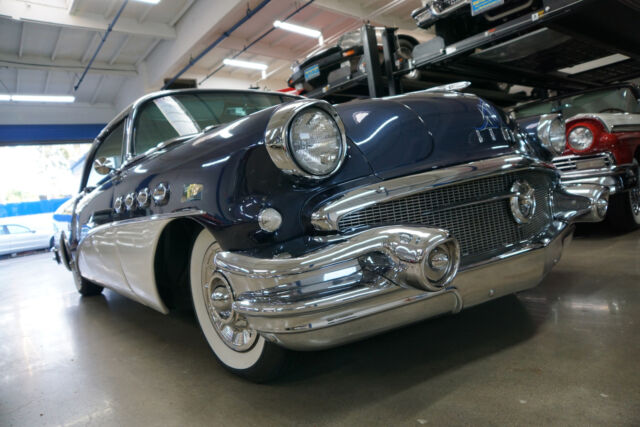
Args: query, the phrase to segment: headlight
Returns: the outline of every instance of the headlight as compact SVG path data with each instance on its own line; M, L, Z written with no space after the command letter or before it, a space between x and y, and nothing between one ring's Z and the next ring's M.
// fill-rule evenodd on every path
M339 116L330 104L325 101L304 99L292 102L282 106L274 112L267 126L265 137L265 143L269 154L275 165L285 173L312 180L317 180L326 178L338 171L346 156L347 147L344 127Z
M326 176L335 170L341 160L342 142L340 131L336 123L328 113L316 108L309 108L297 114L292 121L289 133L289 147L297 164L308 173L317 176Z
M586 150L591 147L594 141L594 136L592 131L588 128L584 126L578 126L573 129L569 134L568 139L569 144L571 148L577 151L582 151Z
M556 155L561 154L564 150L566 144L565 141L565 130L566 132L565 124L559 115L551 114L541 115L538 123L537 134L540 141L544 148Z

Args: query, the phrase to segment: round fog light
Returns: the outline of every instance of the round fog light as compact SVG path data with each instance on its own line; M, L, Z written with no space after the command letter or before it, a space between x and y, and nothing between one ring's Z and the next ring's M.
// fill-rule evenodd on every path
M443 280L448 275L451 270L452 256L449 245L445 244L440 245L431 250L427 256L425 274L430 281L435 283Z
M272 208L267 208L259 212L258 218L258 222L261 229L268 232L274 232L279 228L282 223L282 218L279 212Z
M430 253L428 261L430 266L432 270L440 272L444 272L448 267L450 262L449 257L448 251L441 247L437 247Z

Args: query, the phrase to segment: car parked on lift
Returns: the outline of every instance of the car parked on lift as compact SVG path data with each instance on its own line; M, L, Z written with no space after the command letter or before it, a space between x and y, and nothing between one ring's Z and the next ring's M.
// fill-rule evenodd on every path
M314 350L339 345L536 286L558 260L572 236L574 221L600 221L606 211L606 191L599 187L561 188L557 170L538 156L528 140L503 113L474 95L441 91L414 93L386 99L362 100L335 106L322 101L254 91L189 90L160 92L143 97L121 113L99 135L87 157L79 194L58 218L70 218L69 232L60 236L60 258L71 271L81 295L96 295L106 286L163 313L183 304L193 306L200 326L213 352L227 369L258 382L275 376L286 362L287 350Z
M304 59L292 65L292 74L287 82L290 88L294 88L301 94L324 87L328 83L347 78L351 78L356 75L365 73L363 33L362 28L342 34L336 45L313 52ZM396 67L402 67L412 56L412 49L419 43L414 37L404 34L395 35L396 44L395 55ZM375 32L380 62L382 62L382 34L384 28L376 27Z
M638 164L640 160L640 88L632 84L621 84L608 87L559 96L542 101L525 104L514 109L513 113L522 127L535 133L539 131L538 122L540 117L547 114L560 114L566 118L566 138L560 142L562 154L554 158L553 162L561 172L563 183L574 185L587 184L595 184L607 186L612 196L607 220L612 227L628 231L640 227L640 188Z
M512 19L529 14L539 10L544 10L544 0L539 0L425 0L421 8L414 10L411 15L420 28L427 29L435 26L435 34L443 39L447 45L486 31Z
M51 248L53 244L53 238L50 232L45 232L33 229L23 225L17 224L0 224L0 255L16 254L22 252Z

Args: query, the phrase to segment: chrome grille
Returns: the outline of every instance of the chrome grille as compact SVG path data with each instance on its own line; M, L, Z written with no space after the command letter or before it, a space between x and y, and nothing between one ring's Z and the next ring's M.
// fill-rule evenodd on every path
M427 191L391 201L381 203L344 215L338 222L339 229L344 232L363 226L374 226L394 224L431 226L446 229L459 241L464 264L472 262L476 259L503 252L509 247L530 239L544 231L551 222L550 194L552 185L552 178L548 173L532 171L522 171L465 182ZM509 193L512 185L518 179L527 181L535 188L536 206L535 214L531 221L525 224L517 224L511 212L508 198L490 199Z
M597 153L599 154L577 156L573 155L557 157L552 160L557 169L563 172L575 170L590 169L596 169L607 168L613 165L613 161L610 153Z

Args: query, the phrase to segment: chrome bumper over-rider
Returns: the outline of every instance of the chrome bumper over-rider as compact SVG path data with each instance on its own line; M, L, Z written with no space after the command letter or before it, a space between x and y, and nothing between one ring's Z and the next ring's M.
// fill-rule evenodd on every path
M312 221L315 227L335 234L317 238L326 243L322 248L295 258L258 258L235 252L219 252L211 268L233 293L232 310L265 338L292 349L306 350L330 347L441 314L453 313L488 300L536 286L559 260L563 249L571 241L574 221L602 219L606 211L608 191L597 185L565 189L559 185L551 166L524 157L507 156L385 181L377 186L359 188L325 204L314 213ZM483 246L469 237L484 236L493 246ZM429 205L432 196L447 207ZM413 225L389 225L390 218L400 218L396 224L409 223ZM526 180L546 185L531 186ZM488 230L473 230L474 225ZM473 215L477 221L469 227ZM428 205L431 212L421 212ZM458 193L467 194L462 201ZM388 221L379 225L374 221Z

